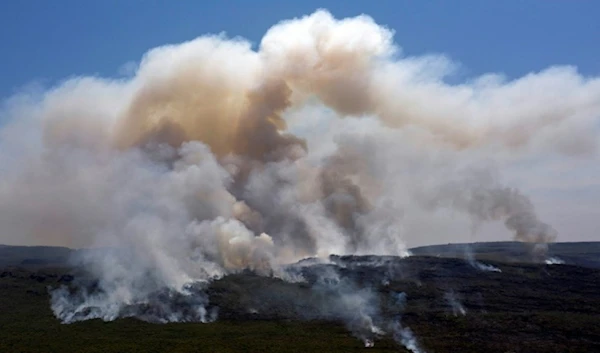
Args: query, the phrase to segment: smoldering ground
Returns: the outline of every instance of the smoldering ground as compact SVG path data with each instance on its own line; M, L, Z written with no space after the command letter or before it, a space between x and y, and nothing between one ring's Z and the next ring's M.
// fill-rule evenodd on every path
M510 81L498 75L486 75L455 86L444 82L454 64L444 56L404 57L393 39L393 32L364 15L340 20L322 9L308 16L281 22L268 30L256 51L249 42L220 35L203 36L184 43L155 48L145 54L132 78L76 77L38 94L23 93L5 102L1 115L9 122L0 133L0 219L3 241L117 249L108 253L92 252L77 262L96 278L97 293L54 291L52 305L60 320L95 318L114 319L151 300L158 293L187 297L192 284L200 287L224 275L245 269L265 274L281 273L281 267L308 257L325 258L332 254L406 255L406 241L454 229L440 238L476 232L483 223L503 221L506 236L535 245L535 255L543 260L545 245L557 238L557 230L540 218L533 203L523 192L502 182L503 165L546 153L561 157L593 156L597 153L600 79L584 77L571 67L554 67ZM194 300L194 317L202 322L213 317L201 296ZM167 305L160 316L168 321L178 317Z

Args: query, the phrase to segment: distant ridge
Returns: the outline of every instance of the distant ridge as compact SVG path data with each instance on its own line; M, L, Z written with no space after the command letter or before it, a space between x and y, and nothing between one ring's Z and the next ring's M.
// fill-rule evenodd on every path
M470 253L477 259L505 262L531 262L530 249L525 243L500 241L496 242L454 243L422 246L409 249L414 256L429 256L464 259ZM65 247L45 246L13 246L0 244L0 266L68 266L71 256L86 250L78 250ZM558 259L567 264L593 268L600 268L600 242L562 242L549 245L549 257Z
M12 246L0 244L0 266L63 266L67 265L70 255L77 250L74 250L66 247L44 246Z
M409 249L413 255L455 258L464 258L470 253L478 259L490 260L504 262L527 262L531 261L530 249L527 244L519 242L478 242L474 243L466 243L446 244L423 246ZM548 257L561 260L566 264L595 268L600 268L600 242L561 242L549 244Z

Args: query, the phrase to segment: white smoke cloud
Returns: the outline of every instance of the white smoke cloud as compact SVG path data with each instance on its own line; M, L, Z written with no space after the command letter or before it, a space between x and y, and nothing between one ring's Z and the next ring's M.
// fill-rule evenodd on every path
M558 233L538 215L532 201L521 191L503 182L502 171L514 164L539 156L597 158L600 113L600 79L583 77L573 67L554 67L510 81L492 73L455 86L443 81L456 65L443 56L401 57L401 50L393 41L393 32L365 16L339 20L322 9L306 17L280 22L267 31L256 52L246 40L206 35L188 42L149 50L130 77L115 79L88 77L72 78L45 92L15 96L3 105L1 119L8 122L0 131L0 242L117 248L110 256L90 255L82 263L98 280L103 294L70 301L59 293L53 299L55 313L65 321L94 317L113 319L165 288L181 294L190 283L202 283L244 267L264 272L306 257L334 254L378 254L405 255L407 243L461 240L489 222L502 221L506 227L501 236L543 245L555 239ZM200 300L197 319L210 320ZM99 308L92 316L85 316L88 307Z

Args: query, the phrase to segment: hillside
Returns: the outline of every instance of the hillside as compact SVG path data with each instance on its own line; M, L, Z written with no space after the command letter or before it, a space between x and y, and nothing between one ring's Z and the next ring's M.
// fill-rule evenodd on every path
M484 271L464 260L441 257L417 256L405 258L366 256L332 256L328 263L306 261L294 267L307 281L292 284L273 277L266 277L247 272L230 275L214 282L202 292L208 296L209 309L219 314L213 323L182 323L160 324L151 323L166 304L177 306L184 313L186 303L166 294L157 294L157 302L149 302L146 307L127 308L145 322L132 318L105 323L96 319L67 325L60 324L50 310L48 289L65 285L79 290L89 282L68 268L31 266L5 267L0 273L0 352L229 352L344 352L365 350L363 342L356 337L356 328L344 303L356 293L371 293L368 310L377 325L383 326L388 322L400 322L411 330L422 352L534 352L600 352L600 270L570 265L552 265L489 261L484 264L498 270ZM408 351L388 334L376 336L372 352L389 352ZM577 258L576 249L593 249L589 244L584 247L578 244L562 246L562 257L569 251ZM351 286L323 281L332 270L340 276L338 280ZM506 249L506 245L476 246L485 250L499 247ZM41 252L51 258L57 258L47 249ZM400 295L406 303L398 305ZM22 255L27 251L18 249Z

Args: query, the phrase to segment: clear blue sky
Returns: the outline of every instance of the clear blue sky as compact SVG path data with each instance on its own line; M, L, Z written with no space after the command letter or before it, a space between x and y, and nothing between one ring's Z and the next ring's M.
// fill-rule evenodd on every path
M86 74L115 75L124 63L139 59L147 49L164 44L185 41L206 33L226 32L230 36L243 36L257 43L266 30L278 21L311 13L318 8L328 8L337 18L365 13L396 31L396 42L404 48L404 53L411 55L434 52L446 54L463 64L467 75L471 76L487 72L501 72L514 77L555 64L570 64L578 66L581 72L588 75L600 75L600 1L548 1L542 0L466 1L275 1L257 0L223 2L148 0L55 0L6 0L0 2L0 97L8 97L21 86L33 81L51 84L69 76Z

